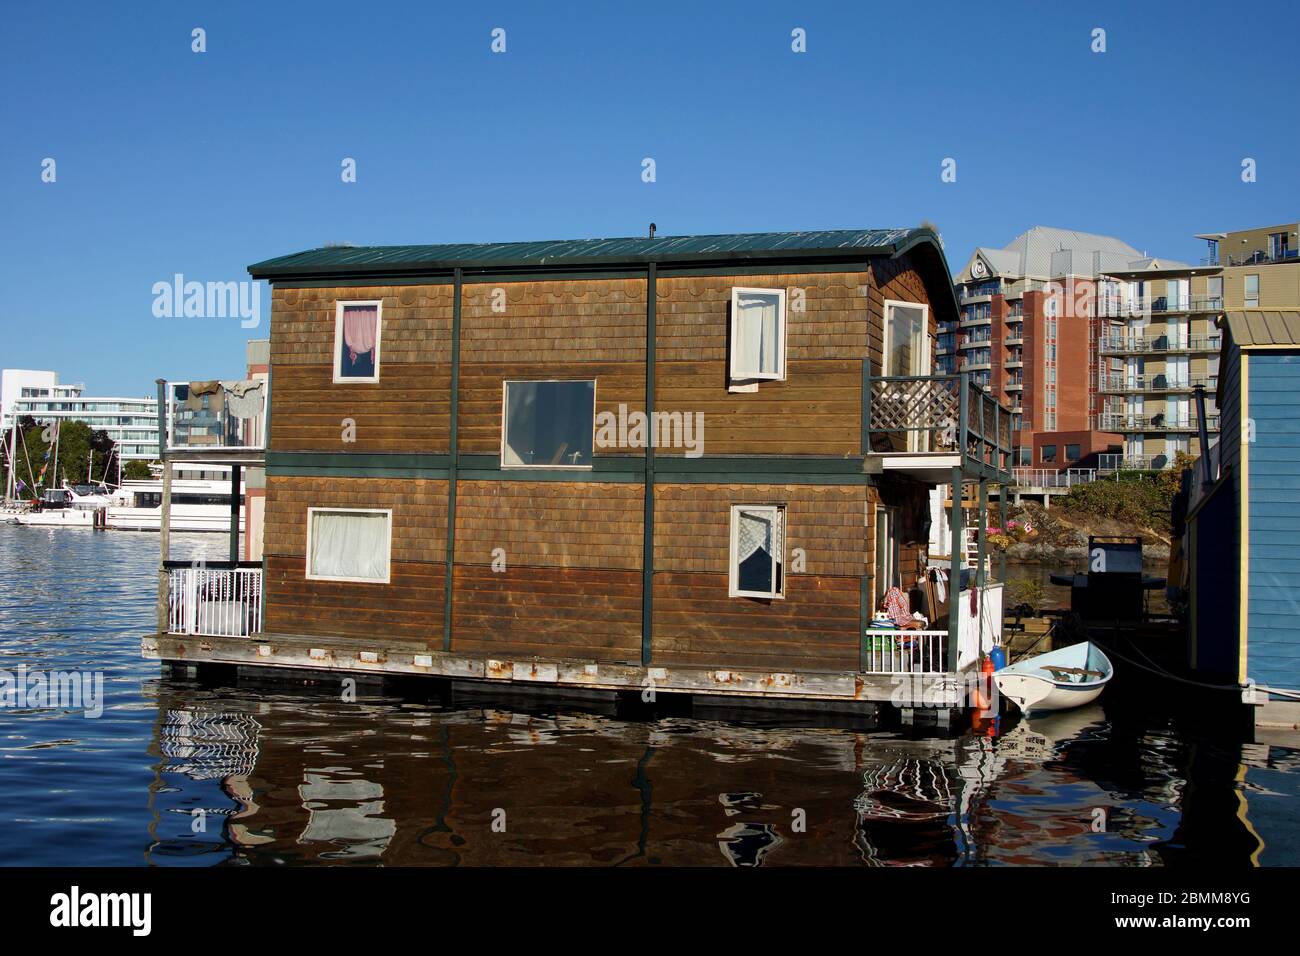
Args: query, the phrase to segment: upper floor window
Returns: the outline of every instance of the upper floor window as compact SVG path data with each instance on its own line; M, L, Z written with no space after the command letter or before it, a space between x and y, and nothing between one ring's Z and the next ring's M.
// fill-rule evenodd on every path
M928 305L887 300L884 304L885 319L884 340L884 376L921 377L930 374L928 315Z
M334 382L379 382L382 301L368 301L338 302L336 309L336 330L334 350Z
M1249 274L1244 277L1244 306L1248 308L1254 308L1259 306L1259 274Z
M734 380L781 380L785 378L786 321L786 291L782 289L738 288L732 288L730 343L730 377Z
M1056 444L1050 444L1041 446L1041 459L1043 463L1054 463L1056 460Z
M1081 454L1081 448L1079 444L1067 444L1065 447L1065 456L1067 461L1076 461L1080 460Z
M501 450L501 466L506 468L531 467L591 469L593 462L595 404L595 380L579 381L507 381L503 383L503 428Z

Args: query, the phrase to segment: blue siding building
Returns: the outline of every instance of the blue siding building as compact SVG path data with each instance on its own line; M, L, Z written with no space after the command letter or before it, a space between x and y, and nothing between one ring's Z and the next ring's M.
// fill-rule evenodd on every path
M1223 421L1212 485L1204 486L1189 510L1188 523L1193 666L1205 677L1238 683L1247 688L1246 699L1257 704L1257 723L1300 726L1300 311L1251 310L1226 313L1219 323L1225 328L1218 400Z

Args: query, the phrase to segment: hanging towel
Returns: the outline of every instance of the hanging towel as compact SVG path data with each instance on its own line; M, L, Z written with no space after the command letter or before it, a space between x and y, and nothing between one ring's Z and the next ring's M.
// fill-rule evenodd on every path
M947 573L941 570L933 571L936 588L936 596L939 603L946 603L947 599Z
M241 419L257 418L263 410L263 382L246 380L229 383L226 387L226 406L233 417Z

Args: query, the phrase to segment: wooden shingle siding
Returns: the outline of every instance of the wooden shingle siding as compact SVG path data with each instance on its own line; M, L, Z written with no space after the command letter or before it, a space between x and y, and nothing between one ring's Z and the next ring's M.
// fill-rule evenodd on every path
M864 573L869 558L870 528L866 521L867 486L775 485L656 484L655 491L655 537L654 566L656 571L724 572L729 568L731 506L739 503L786 505L786 546L788 562L795 547L804 549L806 574L857 577Z
M643 551L643 492L640 484L591 482L463 481L458 484L455 562L466 565L491 565L494 549L503 548L507 567L589 568L639 570Z
M828 359L812 361L789 361L786 381L763 382L755 393L731 393L727 389L725 360L659 362L656 367L656 406L661 412L703 413L703 433L692 433L704 455L857 455L861 447L861 361ZM656 448L656 455L684 457L689 449L682 447Z
M289 365L333 364L335 335L336 303L341 301L381 300L383 304L381 322L381 383L388 363L449 364L454 293L452 284L432 285L370 286L330 288L274 288L272 295L272 315L270 339L271 364L278 370Z
M381 380L377 383L333 383L333 365L288 365L275 368L272 391L271 450L278 451L448 453L450 426L449 402L450 362L438 364L389 363L387 350L381 355Z
M422 648L441 647L445 582L445 564L393 560L390 568L391 582L379 584L306 580L303 556L266 555L264 630L269 633L340 635L373 638L375 650L395 645L416 645Z
M629 410L645 408L645 365L638 363L580 362L462 364L460 371L460 389L458 447L462 454L501 454L503 382L507 380L596 380L596 414L607 411L617 415L620 403L627 405ZM604 448L596 446L593 451L597 456L614 455L644 455L644 448Z
M657 485L655 490L654 611L652 659L665 664L804 669L857 667L861 582L871 559L868 489L863 486L723 485ZM729 596L730 506L745 503L786 505L786 598L772 601ZM792 572L795 548L803 549L806 562L803 573Z
M861 359L869 355L867 272L659 278L656 311L656 406L661 412L704 413L704 455L852 455L860 452L861 404ZM739 287L787 289L787 379L762 383L754 393L729 393L727 346L732 288ZM661 448L658 455L685 456L685 448Z
M880 370L883 345L884 317L884 301L889 300L930 305L938 290L928 290L918 264L909 253L895 259L885 259L873 260L870 293L871 352L873 360L873 372ZM931 338L931 356L937 332L937 321L936 310L933 304L929 311L929 331Z
M866 272L763 275L709 276L659 276L656 309L656 361L704 361L720 363L725 374L730 303L733 287L786 289L788 293L788 356L789 360L836 359L865 355L868 347L867 302L864 286L870 281ZM795 289L803 289L803 312L796 311Z
M279 451L448 453L449 449L449 404L453 287L449 285L282 289L274 289L270 348L272 368L270 450ZM337 301L382 300L379 383L333 383ZM354 442L345 442L344 422L349 419L355 423Z
M463 293L461 363L558 364L581 362L628 362L641 366L645 360L645 280L563 280L465 284ZM494 299L501 301L505 311L493 311Z
M269 555L305 558L308 508L393 509L392 558L394 562L445 562L448 504L448 481L435 479L403 479L296 477L270 476L267 480L264 534L264 552ZM303 564L299 560L299 575L303 575Z
M488 567L459 564L455 567L452 651L494 656L587 659L598 661L639 661L641 641L641 574L637 571L616 571L575 568L514 566L499 574Z
M665 572L654 575L654 635L651 655L656 664L760 668L776 670L823 670L856 669L859 655L860 580L856 577L790 575L784 601L728 597L728 574Z

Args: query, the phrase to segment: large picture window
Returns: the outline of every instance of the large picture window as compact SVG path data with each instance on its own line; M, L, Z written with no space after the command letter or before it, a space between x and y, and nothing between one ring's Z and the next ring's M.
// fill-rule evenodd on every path
M786 295L785 289L733 288L732 295L730 342L730 378L737 381L758 380L779 380L785 378Z
M503 387L503 427L501 453L501 467L533 467L591 469L593 462L595 400L596 381L505 381Z
M730 571L729 596L767 598L784 598L784 569L785 507L781 505L734 505L731 510Z
M337 302L334 356L334 382L379 382L380 365L381 321L382 301Z
M310 579L375 583L390 583L390 563L392 511L382 509L342 509L308 508L306 577Z

